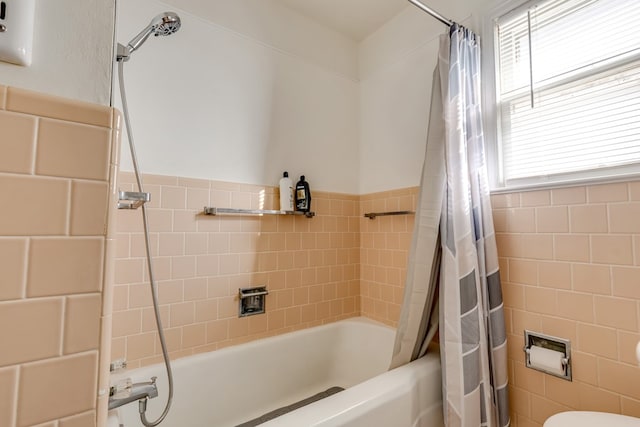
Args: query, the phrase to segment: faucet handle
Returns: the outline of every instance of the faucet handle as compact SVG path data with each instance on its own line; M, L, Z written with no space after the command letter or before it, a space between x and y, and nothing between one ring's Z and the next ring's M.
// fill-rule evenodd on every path
M151 388L148 393L148 398L154 398L158 396L158 390L156 384L157 377L156 376L152 376L154 377L151 377L150 388Z

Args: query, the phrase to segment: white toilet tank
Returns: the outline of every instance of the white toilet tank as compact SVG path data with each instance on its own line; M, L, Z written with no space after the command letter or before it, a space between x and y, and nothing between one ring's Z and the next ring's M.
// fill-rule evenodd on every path
M571 411L557 414L547 419L542 427L640 427L640 418L608 413L583 411Z

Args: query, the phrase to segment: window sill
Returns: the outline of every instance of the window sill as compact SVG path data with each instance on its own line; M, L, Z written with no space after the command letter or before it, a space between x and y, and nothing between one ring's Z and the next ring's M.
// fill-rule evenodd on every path
M507 194L509 193L544 190L575 187L590 185L596 185L636 181L640 181L640 172L630 174L580 178L575 178L551 182L542 182L521 184L492 188L489 190L491 195Z

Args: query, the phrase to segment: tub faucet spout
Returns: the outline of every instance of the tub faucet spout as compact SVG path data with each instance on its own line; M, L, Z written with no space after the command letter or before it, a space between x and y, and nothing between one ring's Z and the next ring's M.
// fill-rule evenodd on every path
M158 397L158 392L156 384L156 378L154 375L149 382L143 382L132 384L130 388L130 392L125 395L124 397L110 396L108 406L109 410L114 409L132 402L143 400L146 402L147 399Z

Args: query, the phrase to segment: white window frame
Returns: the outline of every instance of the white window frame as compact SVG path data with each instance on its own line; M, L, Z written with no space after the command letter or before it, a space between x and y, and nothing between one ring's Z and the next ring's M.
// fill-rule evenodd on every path
M493 5L488 12L481 18L480 27L482 53L481 62L483 94L484 136L490 187L491 193L510 192L515 190L538 189L581 185L589 183L604 183L634 180L640 179L640 163L612 168L605 175L603 170L593 171L586 171L555 175L551 177L540 177L523 179L507 184L502 176L503 162L500 135L500 116L498 112L498 79L496 54L498 45L498 41L495 35L495 27L498 21L506 15L515 14L545 0L506 0ZM640 58L639 54L631 60Z

